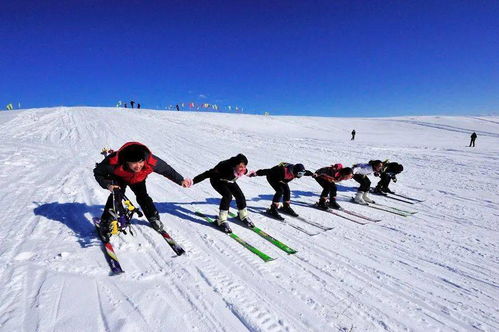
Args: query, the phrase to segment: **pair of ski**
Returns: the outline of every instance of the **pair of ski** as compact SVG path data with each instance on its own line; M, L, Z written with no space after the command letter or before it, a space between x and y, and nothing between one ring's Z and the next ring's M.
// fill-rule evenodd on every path
M311 206L322 211L327 212L328 212L334 215L353 222L362 225L368 224L370 222L379 222L382 220L380 219L375 219L358 213L353 211L342 208L335 210L336 209L326 208L326 209L321 207L316 203L312 205ZM360 220L350 217L351 216L353 216L361 219L363 220ZM347 216L341 213L344 213L350 215L350 216Z
M411 216L417 213L417 212L400 209L395 207L377 203L358 204L354 199L355 198L351 198L351 202L357 204L375 209L383 211L397 215L405 217Z
M254 227L247 227L251 230L280 249L289 254L293 254L297 252L296 250L291 248L282 242L276 239L258 227L256 226ZM234 233L226 233L244 247L249 250L256 255L266 262L271 261L275 259L255 247ZM195 210L195 214L212 224L216 225L216 221L214 219L199 211ZM238 216L231 212L229 212L230 217L235 218Z
M100 218L93 218L93 222L100 240L102 241L104 247L103 251L105 255L106 260L111 270L111 274L114 275L124 273L117 256L112 245L109 241L105 241L100 235L99 226L100 228ZM185 250L174 240L171 237L166 231L163 230L158 232L165 240L170 246L175 253L179 256L185 253Z
M333 229L332 227L328 227L323 225L319 223L305 218L296 214L291 214L282 209L279 209L279 213L280 212L288 217L291 217L295 219L299 220L305 223L320 229L323 231L328 231ZM281 221L283 221L286 219L280 215L275 215L269 210L271 209L266 209L266 210L263 214L268 217ZM320 233L312 233L300 227L290 223L285 223L311 236L317 235Z
M419 203L424 201L422 200L411 198L403 195L392 193L380 193L375 191L371 188L370 193L371 191L371 194L383 197L401 202L409 204L414 204Z

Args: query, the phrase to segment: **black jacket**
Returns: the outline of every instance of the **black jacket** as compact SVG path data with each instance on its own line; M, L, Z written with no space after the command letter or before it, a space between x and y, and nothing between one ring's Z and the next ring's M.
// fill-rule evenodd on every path
M220 162L215 166L215 167L204 172L194 177L193 182L195 184L203 181L208 178L221 181L232 182L236 181L238 177L234 173L234 169L237 165L241 163L241 159L240 155L228 159ZM247 168L245 174L248 172Z

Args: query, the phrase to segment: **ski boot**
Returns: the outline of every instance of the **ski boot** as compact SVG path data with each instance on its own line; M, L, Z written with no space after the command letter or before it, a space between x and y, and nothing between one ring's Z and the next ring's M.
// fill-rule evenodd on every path
M267 209L266 212L269 216L278 220L284 220L284 219L279 213L276 204L272 203L270 209Z
M246 224L249 228L251 228L255 227L254 223L252 221L248 216L247 209L245 208L240 210L239 211L238 216L239 220Z
M359 191L358 191L353 199L354 202L363 205L368 205L368 204L363 198L363 196L365 192Z
M228 214L228 210L221 210L220 209L218 218L215 220L217 225L223 232L228 233L232 233L232 231L227 221Z
M330 199L328 206L331 209L337 210L341 210L341 206L336 202L336 199L332 198L334 199Z
M374 194L380 195L387 196L386 192L384 192L381 188L377 186L378 187L375 187L372 191L373 195Z
M160 233L164 231L162 222L161 221L158 212L156 211L153 215L147 218L152 228L158 232L160 232Z
M328 209L328 207L326 203L326 199L324 198L320 198L320 199L316 206L321 209L326 210Z
M281 212L294 217L298 217L299 216L290 206L290 204L286 203L284 203L282 208L278 210L282 211Z
M99 227L98 226L99 235L102 241L106 243L108 243L112 234L111 233L111 220L108 218L104 218L100 220Z
M362 199L363 197L363 199L366 203L370 203L375 204L375 201L374 201L368 197L368 192L363 192Z

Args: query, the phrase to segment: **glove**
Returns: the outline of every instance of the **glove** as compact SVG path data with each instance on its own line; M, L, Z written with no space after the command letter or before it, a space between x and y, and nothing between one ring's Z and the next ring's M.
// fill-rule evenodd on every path
M380 175L380 173L378 172L374 172L374 176L379 177Z
M191 179L187 178L185 178L182 182L182 184L181 182L182 187L187 188L191 187L193 185L193 181Z
M253 177L257 176L257 175L255 171L249 171L247 175L249 177Z

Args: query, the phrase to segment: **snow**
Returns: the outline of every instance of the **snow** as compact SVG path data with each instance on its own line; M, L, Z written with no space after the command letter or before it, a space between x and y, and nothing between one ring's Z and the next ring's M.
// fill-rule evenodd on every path
M499 117L459 117L337 118L291 117L79 107L55 108L0 112L0 331L326 331L427 330L499 331L499 261L498 257L499 175ZM99 216L108 195L94 180L92 171L103 147L118 148L127 141L140 141L186 177L192 177L239 152L249 156L249 169L268 168L282 161L304 164L310 171L339 161L346 166L372 159L389 159L404 164L405 170L391 189L425 201L413 205L377 198L380 202L419 213L408 218L348 203L357 183L352 180L339 184L339 204L383 221L360 225L303 205L317 200L321 187L310 177L291 181L293 206L301 216L334 229L324 232L291 217L285 221L321 234L312 237L284 223L251 213L257 225L299 252L290 256L249 230L232 223L233 232L277 260L266 263L225 234L212 227L193 213L196 208L212 216L217 212L219 197L207 180L187 190L154 173L147 180L149 193L154 199L167 231L186 249L187 255L176 257L165 241L140 218L134 219L135 236L125 235L111 239L125 273L112 277L90 219ZM238 180L252 210L269 206L273 192L263 176ZM467 147L472 130L478 134L475 148ZM350 141L351 129L357 129L356 141Z

